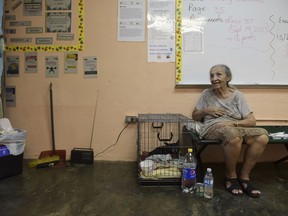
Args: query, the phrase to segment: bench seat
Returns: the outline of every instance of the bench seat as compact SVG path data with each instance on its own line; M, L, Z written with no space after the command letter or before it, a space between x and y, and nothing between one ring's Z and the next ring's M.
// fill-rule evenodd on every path
M202 164L201 153L205 150L208 145L219 145L221 141L217 140L213 140L201 139L197 133L191 131L190 135L191 141L195 151L198 163L200 170L202 170ZM280 132L284 132L288 134L288 126L280 126L274 125L272 126L268 125L264 125L262 126L256 126L258 127L265 128L268 132L269 134L274 133ZM284 144L288 152L288 139L275 139L269 136L269 140L268 144ZM288 155L274 162L276 164L283 162L287 160L288 160Z

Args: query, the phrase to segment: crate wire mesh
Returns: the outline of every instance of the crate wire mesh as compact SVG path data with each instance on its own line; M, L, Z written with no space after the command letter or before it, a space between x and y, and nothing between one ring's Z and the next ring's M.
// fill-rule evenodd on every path
M192 146L188 133L184 129L183 131L184 126L192 122L193 120L181 114L138 114L138 138L137 142L138 172L138 180L141 185L179 185L181 181L181 177L183 158L186 153L188 148Z

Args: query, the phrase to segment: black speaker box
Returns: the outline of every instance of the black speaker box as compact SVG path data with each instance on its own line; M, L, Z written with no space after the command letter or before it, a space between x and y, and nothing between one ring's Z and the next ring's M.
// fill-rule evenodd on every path
M74 148L71 152L71 163L82 164L93 164L94 160L94 153L93 149L89 148Z

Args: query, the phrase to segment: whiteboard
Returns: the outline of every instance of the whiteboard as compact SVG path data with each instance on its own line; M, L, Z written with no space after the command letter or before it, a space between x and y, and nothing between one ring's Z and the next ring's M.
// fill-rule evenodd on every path
M212 66L216 64L225 64L231 69L233 78L230 84L239 85L288 85L288 0L176 0L176 85L203 85L210 84L209 75L209 71Z

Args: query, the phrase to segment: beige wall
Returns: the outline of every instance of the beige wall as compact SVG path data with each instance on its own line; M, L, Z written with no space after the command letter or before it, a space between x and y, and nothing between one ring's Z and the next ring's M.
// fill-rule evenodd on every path
M126 115L136 115L140 113L179 113L189 116L202 89L203 88L175 89L175 63L147 63L147 40L143 42L117 42L117 0L85 0L85 46L84 51L79 53L79 70L77 74L63 74L63 53L55 53L39 52L39 70L37 74L24 74L24 53L11 53L21 55L20 77L7 77L5 85L15 85L17 93L17 107L6 107L6 116L15 128L21 128L26 129L28 134L25 152L25 158L37 158L42 151L51 149L49 102L49 83L53 81L55 130L56 149L66 149L68 159L71 151L74 147L89 147L97 92L99 92L97 110L92 147L96 154L114 144L120 132L125 125L124 119ZM241 89L245 94L258 119L288 119L287 113L288 101L288 89L267 89ZM96 156L95 160L116 160L131 161L136 160L137 127L133 123L123 132L117 145L103 154ZM98 79L83 79L82 62L83 56L98 56ZM44 58L48 55L59 55L60 71L59 78L46 78L44 70ZM268 146L261 160L266 161L276 160L287 153L283 145ZM203 154L203 161L223 161L220 148L216 147L209 147ZM276 123L269 120L269 124Z

